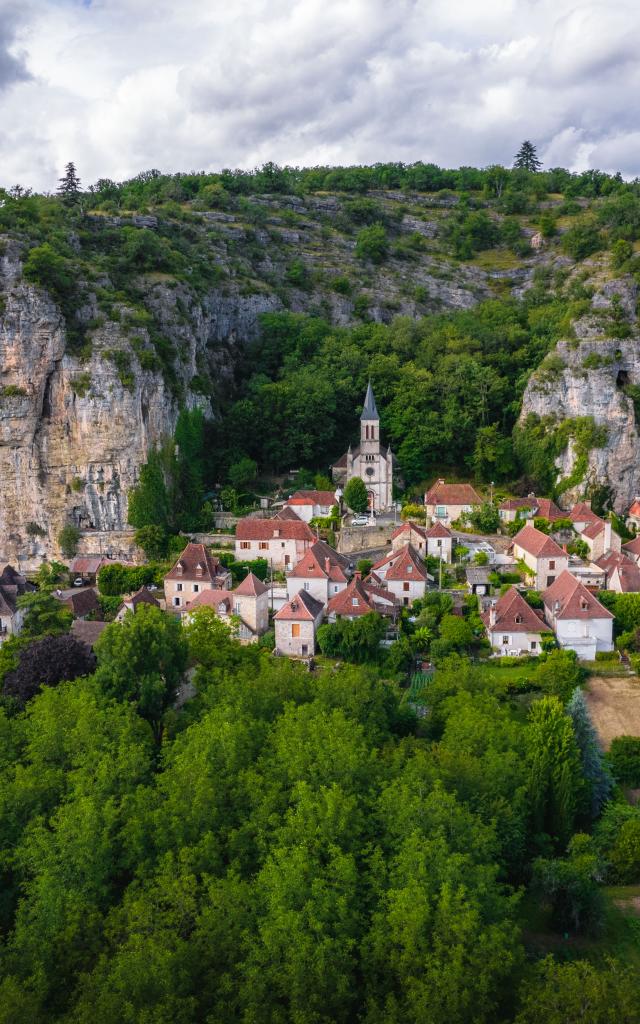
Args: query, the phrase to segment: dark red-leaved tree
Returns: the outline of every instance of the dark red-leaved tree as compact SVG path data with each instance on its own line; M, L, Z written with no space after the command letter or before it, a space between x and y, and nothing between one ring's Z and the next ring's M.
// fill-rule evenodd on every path
M69 680L92 673L95 669L96 661L94 654L88 646L69 635L48 636L33 642L21 650L17 667L5 675L3 687L4 695L15 699L19 704L23 705L40 691L42 686L55 686L62 681Z

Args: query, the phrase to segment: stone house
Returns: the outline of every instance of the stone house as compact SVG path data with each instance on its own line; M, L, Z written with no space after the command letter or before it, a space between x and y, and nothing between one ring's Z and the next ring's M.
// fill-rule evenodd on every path
M482 596L489 594L491 587L490 576L494 570L488 566L468 566L465 570L467 588L471 594Z
M580 537L588 546L591 560L596 561L610 551L621 552L621 537L613 530L610 522L597 518L587 523L580 533Z
M511 587L496 601L491 603L481 617L486 628L489 642L493 650L502 656L526 654L537 655L542 651L542 635L551 635L552 631L544 620L526 601L515 587Z
M293 510L300 519L308 523L314 518L319 517L325 518L329 516L334 506L339 506L339 502L334 492L321 490L298 490L285 503L284 507Z
M346 587L352 574L351 563L346 556L339 554L324 541L318 540L309 548L287 577L287 590L289 599L302 590L310 593L326 607L328 601Z
M269 630L269 587L250 572L237 587L229 591L210 590L199 593L186 607L182 613L183 620L187 620L192 613L202 607L210 607L223 620L230 624L237 623L237 637L243 644L255 642Z
M613 566L608 574L607 581L607 589L620 593L640 593L640 567L630 559L622 558Z
M597 521L600 522L600 518L591 508L591 502L588 500L574 504L568 516L576 532L581 534L589 524Z
M387 555L373 566L372 573L395 598L398 604L406 607L412 605L417 598L423 598L430 578L428 574L424 563L417 552L409 543L402 548Z
M312 657L316 650L316 633L323 620L324 612L323 604L306 591L301 591L288 601L274 616L275 636L275 650L277 654L301 658Z
M147 588L143 586L135 593L123 597L123 601L115 616L115 621L122 621L128 612L135 613L141 605L145 604L160 609L160 603Z
M638 564L640 566L640 537L638 537L633 540L622 545L622 552Z
M439 522L445 525L449 525L464 515L470 513L474 506L482 505L482 498L470 484L447 484L443 479L439 479L426 493L424 498L425 512L431 521Z
M395 552L401 550L409 543L424 559L427 553L427 528L424 526L411 521L406 521L396 528L391 535L391 550Z
M36 591L36 587L10 565L6 565L0 575L0 644L12 634L19 633L24 619L24 613L17 605L18 598L27 593Z
M369 382L360 419L360 445L355 448L349 447L347 451L332 468L332 476L335 483L344 488L349 481L356 476L362 479L366 486L369 500L369 507L375 511L382 511L391 507L393 499L393 486L394 458L389 445L386 449L381 445L380 430L380 421L372 388Z
M203 543L189 543L164 579L164 586L167 609L181 610L200 593L207 590L228 590L231 586L231 573L207 549Z
M85 620L91 614L100 612L100 605L97 593L94 588L90 587L82 590L74 590L56 591L55 595L71 612L74 618Z
M511 498L502 502L499 507L499 518L506 523L513 522L517 519L531 520L539 516L551 522L567 517L555 502L547 498L538 498L534 493L530 493L527 497Z
M626 524L629 529L636 530L640 530L640 496L636 496L628 511L627 516Z
M513 541L513 554L515 559L523 562L527 567L535 589L540 590L548 588L560 574L567 570L569 562L568 554L550 537L534 527L528 524L517 533Z
M581 660L594 660L597 652L613 650L612 630L614 615L602 605L592 593L566 569L542 595L545 619L555 632L558 643L561 648L574 651Z
M237 561L265 558L274 570L289 571L298 563L306 551L318 538L307 523L297 518L293 520L279 518L264 520L250 517L240 520L236 526L235 545L235 556Z
M362 581L361 573L356 572L348 586L329 601L327 608L327 616L330 622L334 622L338 618L355 619L371 612L375 612L382 615L395 617L398 605L396 599L392 593L373 580Z

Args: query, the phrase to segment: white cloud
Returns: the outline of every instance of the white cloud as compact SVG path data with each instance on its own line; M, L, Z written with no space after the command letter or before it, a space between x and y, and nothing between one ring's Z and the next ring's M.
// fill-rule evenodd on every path
M0 16L0 184L22 183L52 189L66 161L74 159L86 184L102 176L120 179L152 166L167 170L252 166L269 159L300 164L425 159L445 165L509 163L522 138L533 138L548 165L562 164L577 169L591 163L632 176L639 172L637 119L633 98L640 84L640 8L627 2L581 3L574 0L288 0L184 0L179 4L162 0L29 0L28 5L3 6Z

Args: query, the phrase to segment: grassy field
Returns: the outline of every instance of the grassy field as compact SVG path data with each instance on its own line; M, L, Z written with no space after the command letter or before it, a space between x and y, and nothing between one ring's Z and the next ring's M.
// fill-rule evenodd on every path
M631 735L640 736L640 678L636 676L616 677L608 677L593 675L589 678L585 691L590 714L604 750L608 750L613 738L622 735Z

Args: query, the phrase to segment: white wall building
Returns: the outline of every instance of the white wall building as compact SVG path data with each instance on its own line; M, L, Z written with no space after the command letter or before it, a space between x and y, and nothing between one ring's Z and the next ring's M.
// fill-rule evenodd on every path
M343 487L354 477L362 479L367 489L370 507L376 511L386 510L392 506L393 494L393 458L390 447L383 449L380 437L380 422L371 383L369 383L360 420L360 445L354 449L350 448L332 468L333 479Z
M546 621L554 630L560 648L573 650L581 660L594 660L597 652L613 650L613 616L586 587L567 571L564 571L542 595Z

